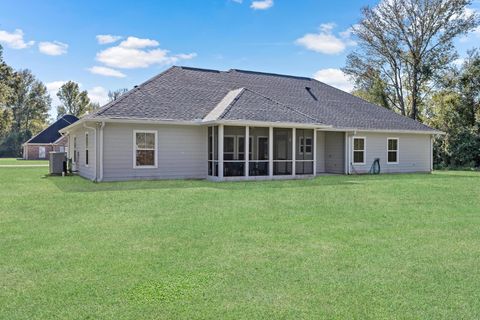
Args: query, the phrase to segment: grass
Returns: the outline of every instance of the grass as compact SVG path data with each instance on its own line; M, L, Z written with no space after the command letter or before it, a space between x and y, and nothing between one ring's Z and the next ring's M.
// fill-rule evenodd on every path
M363 176L326 176L311 180L293 181L223 183L200 181L145 181L94 184L79 177L45 177L48 168L0 168L0 319L252 319L256 318L309 319L392 319L475 319L480 317L480 172L442 172L430 174Z
M4 166L6 165L10 166L15 165L15 166L28 165L48 165L48 160L27 160L12 158L0 158L0 166Z

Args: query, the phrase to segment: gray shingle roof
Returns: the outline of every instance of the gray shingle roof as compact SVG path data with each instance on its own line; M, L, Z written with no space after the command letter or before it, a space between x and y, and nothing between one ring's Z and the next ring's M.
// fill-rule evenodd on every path
M241 92L220 117L224 120L237 120L279 122L288 122L329 125L338 128L389 130L436 131L430 127L381 107L367 102L357 97L310 78L289 76L232 69L226 72L211 70L175 66L140 85L87 117L93 119L111 118L130 119L197 121L203 119L233 90L244 88Z

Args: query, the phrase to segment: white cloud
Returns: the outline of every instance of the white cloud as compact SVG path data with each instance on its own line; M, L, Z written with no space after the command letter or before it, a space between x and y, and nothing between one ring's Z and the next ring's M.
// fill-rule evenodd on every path
M101 107L102 106L107 103L108 103L109 100L108 95L108 90L100 86L97 86L87 90L88 94L89 97L92 102L99 103Z
M54 41L52 42L40 42L38 47L40 52L46 54L46 55L57 56L61 55L66 54L68 49L68 45L64 43L58 41Z
M323 69L316 72L313 77L317 80L323 82L339 89L345 91L349 92L353 90L353 84L350 80L348 76L339 69L331 68Z
M24 38L24 34L22 30L17 28L14 32L10 33L8 31L0 30L0 43L2 43L11 48L16 49L23 49L33 45L36 42L32 41L25 42Z
M97 35L96 38L98 43L101 44L106 44L113 43L121 39L122 38L121 36L111 35L107 34L109 35Z
M148 39L144 39L130 36L125 40L120 43L120 46L124 48L140 48L151 47L155 47L159 46L159 42L155 40Z
M129 37L116 46L108 48L97 53L96 60L110 67L127 69L140 68L145 68L155 64L164 65L173 64L181 60L187 60L195 57L197 53L184 54L170 55L168 50L159 48L159 42L155 40L132 37ZM151 49L144 49L148 47L155 47Z
M250 6L252 9L257 10L265 10L271 8L274 4L273 0L260 0L258 1L253 1Z
M351 28L339 33L340 36L335 36L332 32L336 25L333 23L327 23L321 25L318 33L308 33L303 36L295 41L296 44L305 47L306 49L325 54L336 54L344 51L347 46L351 46L356 44L350 38L352 32Z
M96 74L105 76L112 77L122 78L126 77L126 75L119 71L111 68L99 66L94 66L88 69L92 74Z

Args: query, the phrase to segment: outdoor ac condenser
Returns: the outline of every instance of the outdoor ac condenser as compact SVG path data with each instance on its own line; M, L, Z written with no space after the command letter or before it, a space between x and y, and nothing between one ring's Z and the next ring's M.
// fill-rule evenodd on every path
M55 175L61 175L64 169L64 163L67 159L66 158L66 153L64 152L50 152L49 163L49 168L50 174Z

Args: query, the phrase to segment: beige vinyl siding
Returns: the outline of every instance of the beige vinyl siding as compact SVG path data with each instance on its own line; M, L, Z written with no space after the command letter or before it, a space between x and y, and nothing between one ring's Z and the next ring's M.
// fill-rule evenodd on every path
M431 140L430 135L423 134L387 133L359 133L357 136L366 138L365 145L366 143L365 165L353 165L352 173L364 173L368 172L375 158L380 158L381 173L395 173L418 172L430 172L431 154L430 144ZM398 138L398 164L391 164L387 163L387 138ZM350 154L353 150L349 150Z
M344 146L345 144L345 132L325 132L325 172L330 173L345 173L345 162L344 158L345 150Z
M104 181L138 179L169 179L192 178L207 178L207 127L171 125L114 124L109 123L104 126ZM156 130L158 135L157 158L157 168L134 168L133 164L134 158L133 154L134 150L133 137L134 130Z

